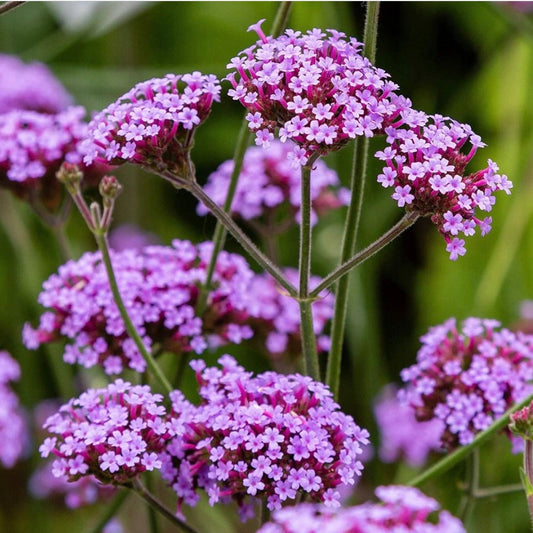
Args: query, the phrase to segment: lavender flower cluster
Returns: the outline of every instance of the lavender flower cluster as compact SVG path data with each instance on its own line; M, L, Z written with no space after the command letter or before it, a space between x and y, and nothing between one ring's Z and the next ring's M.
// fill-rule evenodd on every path
M193 351L199 353L209 346L214 347L227 342L238 343L254 334L249 325L244 324L248 295L246 290L253 274L242 256L225 252L219 254L213 280L215 287L210 293L206 312L200 318L195 312L200 284L205 283L206 269L212 253L212 242L194 245L187 241L174 240L171 247L159 246L148 246L139 251L131 249L111 254L119 288L131 318L149 349L158 343L162 350L178 353ZM101 363L108 374L119 374L125 365L140 372L144 371L146 363L128 334L112 295L106 271L99 252L88 252L76 261L72 260L63 265L44 284L38 301L48 309L41 317L37 330L26 324L23 331L23 341L28 348L35 349L41 344L61 339L69 340L64 355L65 362L81 364L87 368Z
M505 175L498 174L498 166L489 159L487 168L467 175L466 167L478 148L485 145L469 126L439 115L429 116L422 112L411 112L405 122L406 128L396 127L386 128L387 148L376 153L377 158L387 163L378 179L383 187L394 187L392 198L396 200L399 206L423 216L429 216L445 239L451 260L455 260L466 253L464 240L457 236L461 233L466 236L472 236L478 226L483 236L491 230L492 217L477 218L476 209L490 213L495 202L494 191L504 190L509 195L512 184Z
M455 319L450 319L441 325L433 327L421 338L422 346L417 355L417 363L401 371L402 380L409 385L399 391L399 399L413 408L419 421L438 419L444 424L441 439L442 446L449 450L472 442L476 433L485 429L509 408L533 392L533 386L529 383L533 378L533 336L500 328L499 321L469 317L463 323L461 329L457 328Z
M227 93L250 111L247 117L249 128L255 132L257 145L267 147L274 138L274 129L278 128L281 141L292 140L300 147L293 152L293 159L303 165L313 153L323 154L340 148L357 136L371 137L399 119L400 112L410 107L410 101L394 93L399 86L388 80L387 72L373 66L360 52L362 44L353 38L347 39L344 33L334 30L313 29L304 34L298 31L288 30L278 38L266 37L260 28L262 21L248 28L255 30L260 38L255 44L243 51L228 64L228 68L235 70L226 77L234 87Z
M294 219L298 222L301 200L301 172L290 161L289 155L292 150L289 144L273 141L266 148L250 147L245 154L231 210L233 215L260 225L266 231L286 230L287 223ZM323 161L319 160L314 165L311 175L312 223L316 223L319 216L330 210L349 204L349 191L341 186L336 172L327 167ZM210 175L204 189L209 196L220 205L224 205L234 166L232 159L221 164L217 170ZM204 215L210 212L200 203L197 208L198 214Z
M89 389L78 398L72 399L46 420L43 427L55 436L47 437L39 449L41 455L46 458L52 453L55 457L53 464L53 476L75 481L84 476L92 476L102 483L115 485L127 483L146 470L150 471L161 467L159 455L165 444L173 435L171 424L165 419L166 411L162 404L163 396L151 393L148 386L133 385L120 379L101 389Z
M44 113L54 114L65 110L72 102L72 98L61 84L44 64L40 63L25 64L18 57L0 54L0 101L0 115L15 110L29 110Z
M402 459L408 464L414 467L419 467L423 466L431 452L442 450L441 438L444 428L443 420L435 419L420 422L416 419L414 409L409 405L401 403L397 397L397 388L389 384L381 393L377 399L374 409L375 418L379 428L380 437L379 458L383 461L389 463Z
M203 361L193 361L203 402L190 414L182 399L174 406L176 438L170 442L162 456L163 465L162 474L176 492L180 501L192 505L198 501L198 489L206 490L211 504L233 500L239 504L242 519L247 518L251 508L257 498L264 498L269 509L279 509L285 501L294 500L298 494L305 494L310 500L323 502L330 506L339 505L339 486L353 485L361 474L363 466L359 460L364 445L368 444L368 432L356 425L351 417L341 413L327 386L297 374L283 376L272 371L254 376L240 367L231 356L226 355L218 360L222 368L206 368Z
M467 533L461 522L447 511L439 511L440 507L438 503L415 488L400 486L380 486L375 491L380 503L369 503L347 508L331 509L309 504L302 504L275 511L271 521L260 528L257 533L314 533L320 531L331 533L385 533L389 532L444 533Z
M0 463L7 468L11 468L23 455L26 450L29 440L28 432L25 415L19 403L19 400L16 394L11 388L11 383L20 379L20 368L18 364L7 351L0 351Z
M98 161L115 165L132 162L148 167L155 171L163 174L168 171L184 178L184 157L191 148L194 131L208 116L213 101L219 101L220 87L218 79L213 75L204 75L199 72L181 75L168 74L163 78L155 78L138 84L102 111L95 115L89 124L88 138L84 146L86 153L85 162L89 164Z

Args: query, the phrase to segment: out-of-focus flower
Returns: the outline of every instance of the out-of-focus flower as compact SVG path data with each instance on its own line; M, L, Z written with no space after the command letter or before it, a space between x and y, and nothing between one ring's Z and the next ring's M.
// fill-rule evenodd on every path
M141 165L156 173L170 178L174 180L189 177L189 152L192 146L195 129L208 117L213 101L219 101L220 87L218 79L213 75L204 75L199 72L180 75L168 74L163 78L155 78L138 84L102 111L95 115L89 124L88 139L84 146L86 152L85 161L88 165L96 161L116 165L129 162Z
M244 323L247 319L248 287L253 274L245 260L239 255L221 252L218 257L213 279L214 287L209 294L205 312L200 318L195 311L200 285L204 283L212 251L211 241L196 246L187 241L174 240L171 247L149 246L141 250L128 250L112 253L112 260L120 292L130 316L147 346L151 348L157 343L161 350L177 353L189 352L202 353L204 349L228 343L239 343L253 334L250 326ZM38 329L25 324L23 338L27 348L36 349L40 344L62 339L68 340L63 359L69 363L79 363L88 368L101 363L108 374L119 374L125 365L137 371L145 371L145 362L128 333L113 298L100 252L89 252L76 261L70 260L44 283L39 302L48 309L41 317Z
M444 533L466 533L464 525L447 511L441 511L438 502L412 487L396 486L381 486L375 490L380 503L367 503L353 507L332 509L306 503L278 510L273 513L272 519L260 528L257 533L315 533L319 531L326 533L385 533L389 532Z
M253 227L270 234L287 230L289 224L294 221L298 222L301 199L301 172L290 163L291 145L273 140L268 148L250 147L245 154L231 211L232 214L252 223ZM319 160L314 165L311 175L312 223L316 223L321 214L349 203L349 191L341 186L336 172L327 167L325 163ZM204 189L209 196L220 205L224 205L234 166L232 159L221 164L217 170L210 175ZM202 215L209 213L206 207L199 203L196 211Z
M250 111L247 117L249 128L256 133L256 143L267 148L272 141L277 127L281 141L292 140L299 146L292 153L293 161L303 165L311 155L317 152L322 155L342 147L351 139L360 136L370 137L383 132L386 127L401 120L400 112L411 107L410 101L396 94L398 86L389 80L386 72L374 66L361 53L362 44L354 38L347 38L344 33L332 30L313 29L304 34L290 29L277 38L267 37L261 31L262 20L248 29L257 32L260 38L255 44L239 53L227 66L232 71L227 77L233 86L228 94Z
M222 368L206 368L204 361L195 361L191 364L196 371L202 402L192 413L178 405L173 410L179 415L173 421L177 436L167 447L162 457L163 463L162 474L176 492L180 503L195 504L199 498L198 489L206 490L211 504L233 500L239 504L242 519L248 518L250 509L259 498L265 498L268 509L279 509L285 501L294 500L299 493L314 501L338 507L341 487L353 485L364 467L359 458L368 440L368 432L356 425L352 417L342 413L326 386L298 374L286 375L268 372L254 376L240 367L230 355L218 359Z
M441 437L444 427L444 423L437 419L421 422L416 419L414 410L411 406L400 403L396 396L396 386L388 385L379 396L374 407L374 413L379 428L380 438L379 456L382 461L389 463L403 459L410 465L414 467L419 467L423 466L431 452L441 450Z
M441 441L443 447L449 450L471 443L477 433L485 429L509 408L533 392L533 386L529 383L533 378L533 336L500 328L500 323L496 320L469 318L463 322L461 330L457 328L455 319L450 319L441 325L433 327L421 338L422 346L417 355L417 363L403 370L401 376L407 386L398 392L400 400L414 408L417 420L424 421L437 419L443 422Z
M159 238L154 234L144 231L135 225L131 224L122 224L112 229L108 237L110 247L118 252L130 249L140 250L145 247L151 245L159 244Z
M170 423L166 421L166 412L162 402L162 395L152 393L147 385L133 385L120 379L101 389L89 389L79 397L71 400L46 420L44 427L52 436L46 438L39 448L42 457L54 456L52 475L71 481L75 481L85 476L93 477L103 483L117 485L127 483L143 472L161 468L160 454L166 443L174 434Z
M472 236L478 227L483 236L491 230L492 217L478 218L476 211L490 212L495 202L494 192L502 190L509 194L512 184L505 175L499 175L497 164L489 160L486 168L468 174L466 167L478 148L485 145L469 126L440 115L430 115L412 110L403 114L405 127L392 126L385 129L387 136L387 147L375 154L377 158L387 163L377 180L385 187L394 189L392 196L399 206L423 216L429 216L445 239L450 259L455 260L466 253L465 242L459 235Z
M63 86L45 65L37 62L26 64L15 56L0 54L0 114L15 110L28 110L53 114L63 111L72 103L72 99Z
M11 382L18 381L20 377L20 368L18 364L6 350L0 352L0 463L6 468L11 468L23 455L27 448L29 438L26 417L19 403L19 399L15 393L11 388Z

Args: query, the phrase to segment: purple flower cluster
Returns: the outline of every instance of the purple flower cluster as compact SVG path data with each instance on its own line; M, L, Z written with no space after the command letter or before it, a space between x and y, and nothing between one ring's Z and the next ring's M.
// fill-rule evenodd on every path
M465 528L459 520L446 511L439 511L440 507L437 501L428 497L415 488L402 486L380 486L375 491L380 503L368 503L348 508L332 509L310 504L302 504L275 511L271 521L262 526L257 533L315 533L319 531L330 533L385 533L389 532L406 533L410 532L423 533L466 533Z
M174 240L171 247L149 246L139 251L131 249L112 253L112 260L120 291L132 320L149 348L158 343L161 350L179 353L193 351L200 354L207 347L214 347L229 342L238 343L252 335L251 327L245 324L248 298L247 288L253 274L245 260L239 255L223 252L219 255L213 279L214 289L210 292L205 313L200 318L195 311L200 286L204 281L212 250L211 242L194 245L187 241ZM84 254L79 260L66 262L44 284L38 301L48 309L41 317L39 326L36 330L26 323L22 339L28 348L35 349L41 344L59 339L68 339L63 359L70 364L79 363L88 368L101 363L108 374L119 374L125 365L137 371L145 371L145 361L130 338L114 301L100 252Z
M9 189L23 199L32 199L34 195L39 195L44 205L52 210L56 207L63 193L63 187L55 177L63 161L82 166L90 183L94 178L99 178L107 168L85 167L81 164L83 156L81 141L87 134L87 125L83 120L86 111L79 105L56 114L46 114L33 111L17 110L0 115L0 185Z
M18 57L0 54L0 85L2 89L0 93L0 114L15 110L30 110L42 113L57 113L66 109L72 102L72 98L61 84L44 64L38 63L25 64Z
M386 463L394 462L403 458L408 464L414 467L419 467L423 466L431 452L441 450L440 440L445 425L441 420L435 419L423 422L417 421L413 408L399 402L396 396L396 386L388 385L378 397L374 407L374 413L379 429L380 437L379 458Z
M177 415L173 423L177 436L168 445L162 457L163 465L162 474L176 492L180 503L194 504L198 499L197 489L203 489L208 493L210 503L237 501L243 520L257 499L264 498L269 509L279 509L285 501L293 500L301 493L314 502L324 502L331 507L339 505L339 487L353 485L361 474L363 466L359 459L368 440L368 432L357 426L351 417L342 413L326 386L300 374L282 375L270 371L254 376L239 366L231 356L227 355L218 360L222 368L205 368L204 361L194 361L192 365L196 372L203 402L191 412L180 403L173 408Z
M249 28L255 30L260 38L255 44L243 51L228 64L228 68L235 70L227 76L233 87L228 94L250 111L247 117L249 129L256 132L256 144L267 147L274 138L274 131L279 127L280 141L293 140L299 147L293 153L293 158L303 165L313 153L325 154L341 147L349 140L361 136L371 137L379 133L399 119L400 112L411 107L410 101L396 94L398 86L389 80L387 72L373 66L360 52L362 44L339 31L314 29L304 34L298 31L288 30L278 38L266 37L260 27L262 20Z
M219 101L220 86L217 78L213 75L204 75L199 72L180 75L168 74L163 78L155 78L138 84L102 111L95 115L89 125L88 140L85 144L86 153L85 162L101 161L115 165L131 162L150 168L156 172L164 174L168 171L182 177L188 174L183 174L186 155L191 148L195 129L208 117L213 101Z
M489 159L487 168L467 174L466 167L478 148L485 145L469 126L439 115L427 115L422 112L404 113L405 128L397 126L386 128L387 147L375 154L378 159L385 161L386 165L378 178L383 187L393 187L392 197L399 205L422 216L429 216L446 241L450 259L455 260L466 253L464 240L458 235L472 236L478 228L483 236L491 230L492 217L477 218L476 210L490 212L495 202L494 192L502 190L509 194L512 184L505 175L498 174L498 166Z
M55 455L53 466L53 475L73 482L84 476L92 476L102 483L119 484L127 483L144 471L150 471L161 467L160 454L166 443L173 435L171 425L167 420L165 408L161 404L163 397L158 394L152 394L148 386L133 385L120 379L101 389L89 389L78 398L72 399L60 408L58 412L48 418L43 427L54 436L46 438L38 450L45 459L51 454Z
M246 151L232 207L232 214L258 225L266 231L287 230L287 222L291 222L294 216L298 222L301 199L301 171L289 162L292 149L287 143L272 141L267 148L251 147ZM341 187L336 172L328 168L322 160L315 163L311 173L312 223L316 222L319 215L332 209L349 204L349 191ZM221 164L217 170L210 175L204 189L211 198L220 205L224 204L235 162L228 160ZM210 212L202 204L198 204L197 211L201 216Z
M417 363L403 370L401 376L407 387L399 391L399 399L413 408L419 421L439 419L444 424L441 439L442 446L449 450L470 443L476 434L489 426L511 406L533 392L533 386L529 383L533 378L533 336L500 328L499 322L487 319L469 318L463 322L461 330L457 328L455 319L450 319L441 325L433 327L421 338L422 346L417 355Z
M269 356L276 360L298 357L301 353L301 340L300 313L297 301L282 292L277 285L275 280L269 275L265 273L256 275L251 281L249 292L251 296L248 308L251 318L251 324L254 330L254 335L266 349ZM334 295L326 291L312 304L314 331L317 337L317 348L321 353L330 349L330 338L324 332L329 321L334 313ZM284 274L291 283L297 285L299 277L297 270L292 268L284 268ZM310 287L315 287L321 281L319 277L311 276L310 281Z
M21 457L25 451L28 443L28 432L25 415L19 403L17 395L11 388L11 382L16 381L20 378L20 368L18 364L7 351L0 351L0 464L7 468L11 468Z

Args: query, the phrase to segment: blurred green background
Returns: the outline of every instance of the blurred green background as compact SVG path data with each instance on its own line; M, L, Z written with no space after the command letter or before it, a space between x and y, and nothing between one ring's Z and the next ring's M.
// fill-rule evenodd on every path
M415 361L419 335L453 315L461 320L469 316L495 317L508 326L518 321L521 303L533 296L533 18L505 3L465 2L385 2L381 7L376 65L386 70L418 109L468 122L489 146L479 151L471 167L481 168L490 157L514 183L513 195L498 194L491 234L467 239L467 254L456 262L449 261L444 242L430 222L424 219L353 274L341 390L342 408L371 431L373 446L379 445L371 404L383 385L398 380L398 371ZM156 76L198 70L224 77L227 61L256 39L245 28L264 17L270 26L278 4L274 2L30 2L0 17L0 52L46 63L81 105L92 111L101 109L138 82ZM43 399L62 394L51 372L50 360L60 361L61 350L29 352L21 345L21 329L26 320L35 323L41 310L36 301L42 283L61 263L53 237L26 205L0 190L0 349L8 349L21 363L24 378L15 386L28 412ZM168 184L129 166L115 172L125 187L118 201L115 224L131 223L158 236L163 244L176 237L199 242L211 238L214 220L196 217L195 203L186 193L170 190ZM40 461L35 452L38 442L25 460L12 470L0 470L0 531L5 533L88 531L104 508L98 506L78 511L67 511L58 504L29 498L26 481ZM223 92L222 103L214 106L210 120L198 130L193 156L201 182L232 152L244 111ZM304 30L315 27L339 29L362 40L365 5L361 2L294 2L289 27ZM479 500L468 523L468 531L519 533L530 530L524 494L515 493L492 500ZM360 235L360 247L372 241L401 217L401 212L375 179L380 167L370 163ZM487 486L518 482L519 457L509 455L510 445L502 436L482 448L482 483ZM321 220L314 232L313 274L324 275L336 264L341 242L343 213L334 213ZM203 505L189 512L191 522L204 532L254 531L255 524L239 525L233 508L208 509ZM383 465L371 460L352 501L365 501L377 484L407 481L415 472L402 465ZM457 511L464 466L422 487L453 513ZM67 229L76 257L96 246L80 218L74 212ZM143 509L132 495L121 516L129 533L149 531ZM352 150L348 148L326 158L348 184ZM289 232L281 241L283 265L296 265L296 232ZM267 361L240 351L242 362L250 369L263 370ZM379 140L371 140L371 154L380 146ZM227 247L236 252L239 248L229 239ZM173 505L171 495L161 495Z

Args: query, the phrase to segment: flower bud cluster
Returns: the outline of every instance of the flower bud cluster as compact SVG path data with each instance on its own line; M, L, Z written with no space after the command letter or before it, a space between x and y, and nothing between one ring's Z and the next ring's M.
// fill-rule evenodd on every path
M20 368L18 364L7 351L0 351L0 464L7 468L11 468L22 456L26 450L29 438L26 418L22 409L19 404L19 400L16 394L11 388L11 382L18 381L20 377Z
M443 424L440 444L449 450L471 443L476 434L489 426L510 407L533 392L533 386L529 383L533 378L533 336L500 328L499 321L469 317L463 323L461 329L457 328L455 319L450 319L443 324L430 329L428 333L421 337L422 345L417 355L417 363L403 370L400 377L409 385L399 392L399 399L413 408L419 421L439 419Z
M257 533L314 533L320 531L335 533L385 533L390 532L415 533L466 533L464 525L447 511L439 511L440 507L437 501L428 497L415 488L402 486L380 486L375 491L380 503L369 503L347 508L332 509L310 504L302 504L275 511L271 521L262 526Z
M302 165L314 153L324 154L342 147L349 140L359 136L371 137L382 132L398 118L400 111L410 107L410 101L396 94L397 85L389 80L387 72L373 66L361 53L362 44L339 31L314 29L303 34L299 31L289 30L277 38L265 37L260 27L262 21L248 28L255 30L261 39L231 60L227 67L234 71L227 76L233 87L228 94L249 110L247 119L250 130L255 131L257 144L266 148L273 139L277 127L281 141L292 140L300 147L293 152L293 158Z
M174 172L183 177L183 165L186 164L185 157L192 146L194 130L208 117L213 101L219 101L220 87L218 79L213 75L204 75L199 72L180 75L168 74L163 78L155 78L139 83L102 111L95 115L89 124L87 141L84 145L86 151L85 162L101 161L116 165L128 162L139 164L161 173Z
M403 115L405 127L386 127L387 147L375 156L387 163L377 180L384 187L394 187L392 197L399 205L422 216L429 216L445 239L451 260L455 260L466 253L465 242L458 235L473 236L478 226L482 236L490 232L492 219L488 217L481 219L476 216L476 210L490 212L495 202L494 192L502 190L509 194L512 184L505 175L498 174L498 166L489 159L487 168L468 174L466 167L478 148L486 146L468 125L459 123L449 118L412 111Z
M45 459L52 453L55 457L53 464L53 476L75 481L84 476L94 476L98 481L115 485L128 483L142 472L161 468L159 456L165 444L174 435L171 425L166 419L166 412L162 402L162 395L151 393L148 386L134 385L119 379L102 389L89 389L78 398L72 399L47 419L43 427L55 436L47 437L38 450Z
M2 89L0 93L0 113L5 113L15 110L29 110L44 113L54 114L65 110L72 102L72 98L61 84L44 64L40 63L25 64L19 58L10 55L0 54L0 85Z
M112 253L112 260L120 292L130 316L148 348L152 348L157 343L161 350L180 354L186 352L202 353L208 346L213 347L230 342L237 343L252 336L252 330L245 322L249 295L246 291L253 274L245 260L239 255L223 252L219 255L213 278L214 287L209 296L205 313L200 318L195 312L200 285L204 283L212 249L210 241L196 246L187 241L174 240L171 246L148 246L140 250L131 249ZM26 323L22 338L29 349L36 349L40 344L67 338L64 360L70 364L79 363L88 368L101 363L108 374L119 374L125 365L137 371L144 371L146 363L128 334L112 294L100 252L88 252L76 261L68 261L44 283L39 302L48 309L41 317L36 330Z
M291 164L289 155L292 151L291 145L274 140L267 148L249 147L245 154L231 210L232 214L252 223L265 231L275 232L280 228L285 231L289 223L295 219L298 223L301 200L301 174L300 169ZM317 216L349 203L349 191L341 186L336 172L327 167L323 161L319 160L314 165L311 175L312 223L317 223ZM203 190L216 202L222 206L225 202L235 162L228 160L223 163L209 177ZM198 214L204 215L210 212L200 203L197 208Z
M361 474L363 466L360 460L364 445L368 444L368 432L356 425L352 417L342 413L326 386L298 374L286 375L268 372L254 376L239 366L231 356L227 355L218 360L222 368L206 368L204 361L194 361L192 365L196 371L202 402L191 415L181 416L183 409L180 404L173 409L178 414L175 425L177 436L167 447L162 457L163 463L162 474L176 492L180 503L193 504L199 499L198 488L208 493L210 503L236 501L241 509L241 517L246 518L250 506L259 498L263 498L270 510L281 508L284 501L292 501L300 494L316 502L323 502L331 507L339 505L339 487L353 485Z

